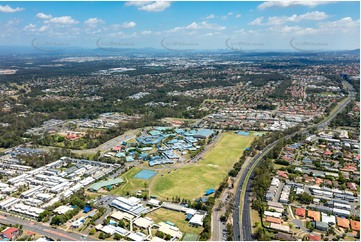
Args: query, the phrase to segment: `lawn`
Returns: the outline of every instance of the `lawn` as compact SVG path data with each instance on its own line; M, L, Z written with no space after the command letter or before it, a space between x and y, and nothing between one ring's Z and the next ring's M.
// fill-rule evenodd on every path
M132 194L137 192L137 191L146 189L149 187L149 183L151 179L150 180L146 180L135 178L134 177L137 173L141 171L143 169L136 167L134 167L127 172L122 175L121 178L126 182L118 187L117 187L110 191L111 194L116 195L126 195L127 193L128 192Z
M252 228L252 232L253 232L259 227L261 227L261 219L259 215L258 211L257 211L253 209L251 209L251 218ZM258 225L256 228L255 223L258 223Z
M161 199L171 198L177 196L188 199L194 199L202 196L207 189L211 188L215 188L219 185L233 165L238 161L246 147L249 147L255 136L242 136L231 132L226 133L222 133L220 138L213 148L207 152L199 163L180 168L170 173L166 173L155 181L151 189L151 193L157 196Z
M202 232L203 228L204 227L199 227L197 228L189 226L188 221L185 220L185 214L181 212L178 212L162 208L160 208L146 215L146 217L148 217L152 218L155 223L163 222L168 221L173 223L180 229L183 234L187 232L188 233L196 234L198 235Z

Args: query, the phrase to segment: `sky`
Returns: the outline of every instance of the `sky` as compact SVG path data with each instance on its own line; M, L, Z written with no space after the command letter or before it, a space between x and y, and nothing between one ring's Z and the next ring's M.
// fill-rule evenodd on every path
M349 50L359 48L360 38L360 5L359 1L349 2L317 2L311 1L289 2L280 1L264 2L170 2L166 1L118 2L0 2L0 46L27 46L39 49L54 47L64 48L71 47L98 48L141 48L150 47L159 49L178 50L209 49L229 49L250 51L259 50Z

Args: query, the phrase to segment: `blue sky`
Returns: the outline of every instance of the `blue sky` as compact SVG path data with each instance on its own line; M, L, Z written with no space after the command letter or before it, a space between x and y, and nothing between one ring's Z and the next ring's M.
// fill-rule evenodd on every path
M149 1L147 2L0 2L0 45L17 45L28 46L41 44L88 47L92 48L103 47L129 47L140 48L145 47L179 49L223 49L230 48L248 50L292 50L295 45L301 48L330 49L354 49L359 48L360 16L360 2L314 2L310 1L298 2L183 2Z

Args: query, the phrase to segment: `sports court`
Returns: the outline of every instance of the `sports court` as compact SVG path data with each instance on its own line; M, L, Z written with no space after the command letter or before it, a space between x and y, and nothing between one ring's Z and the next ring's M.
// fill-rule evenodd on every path
M133 177L136 178L146 180L148 180L154 176L157 172L156 171L148 170L143 170L139 172Z
M197 241L198 239L198 235L189 233L185 233L182 239L182 241Z

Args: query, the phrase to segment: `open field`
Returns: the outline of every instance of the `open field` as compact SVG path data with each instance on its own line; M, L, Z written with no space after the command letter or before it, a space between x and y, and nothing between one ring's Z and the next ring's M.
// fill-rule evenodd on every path
M184 213L180 212L173 211L162 208L160 208L146 215L146 216L151 218L157 223L167 221L174 223L181 231L183 234L187 232L190 233L197 234L197 235L201 233L203 229L203 227L199 227L197 228L189 226L188 221L185 220L186 217Z
M121 176L121 177L125 182L125 183L114 189L109 192L113 195L126 195L127 192L134 193L138 192L137 191L146 189L149 185L151 179L149 180L144 180L136 178L134 178L134 174L135 175L143 169L136 167L135 167L130 170Z
M180 168L170 173L166 173L162 176L158 177L151 188L151 194L157 196L161 199L171 198L177 196L188 199L194 199L202 196L207 189L217 187L224 178L235 162L239 159L246 147L250 145L254 138L254 136L243 136L228 132L222 134L215 147L207 152L199 163Z

